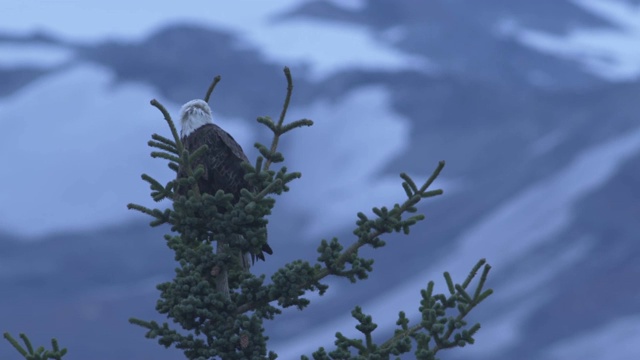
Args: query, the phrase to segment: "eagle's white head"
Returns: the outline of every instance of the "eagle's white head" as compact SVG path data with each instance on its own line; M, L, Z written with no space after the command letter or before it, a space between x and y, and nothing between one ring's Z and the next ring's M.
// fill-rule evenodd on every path
M212 123L212 114L209 105L204 100L196 99L188 102L183 105L180 112L181 130L181 137L187 136L200 127L206 124Z

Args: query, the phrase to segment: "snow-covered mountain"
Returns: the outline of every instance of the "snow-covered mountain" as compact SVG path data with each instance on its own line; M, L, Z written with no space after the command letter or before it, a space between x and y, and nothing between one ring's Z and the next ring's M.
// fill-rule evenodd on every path
M356 285L331 279L328 295L312 298L312 305L302 313L291 310L267 325L272 348L284 359L295 358L320 346L330 346L336 331L354 335L350 310L359 303L380 326L381 335L392 331L398 310L417 315L420 289L431 279L444 286L443 270L461 280L478 258L485 257L493 267L490 283L496 293L479 308L473 319L483 324L474 346L441 354L443 359L636 359L640 354L635 328L640 328L640 290L632 284L637 277L640 224L640 46L640 3L630 0L549 0L530 2L496 0L281 1L276 4L257 0L219 5L190 1L167 5L142 1L135 10L121 2L98 2L90 8L39 1L0 5L0 123L5 131L0 151L3 168L0 216L0 283L6 296L0 297L2 331L26 332L43 345L53 335L78 358L109 359L174 358L180 354L144 339L142 331L126 323L129 317L156 318L153 308L157 294L153 284L172 277L173 259L161 240L164 229L150 229L145 219L125 210L129 201L151 205L141 172L165 180L172 174L161 161L149 158L146 141L153 132L168 134L164 121L148 101L157 97L174 115L181 103L202 96L214 74L223 75L211 101L215 118L254 157L254 141L268 142L268 133L253 120L259 115L278 115L284 94L283 65L291 66L296 87L288 119L312 118L316 125L286 136L280 144L289 168L304 174L280 200L270 223L270 238L276 254L255 268L268 273L294 258L313 259L319 239L337 236L349 243L356 212L403 200L398 172L408 172L419 182L427 177L440 159L448 162L437 185L446 194L421 206L428 219L416 226L410 237L390 236L383 251L364 251L376 260L373 277ZM0 343L0 356L11 357L14 349Z

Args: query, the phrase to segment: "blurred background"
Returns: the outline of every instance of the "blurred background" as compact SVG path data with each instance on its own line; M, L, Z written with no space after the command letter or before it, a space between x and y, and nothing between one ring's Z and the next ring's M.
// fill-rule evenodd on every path
M152 133L170 135L164 120L148 101L156 97L175 115L185 101L202 97L215 74L223 77L211 100L215 120L239 141L252 160L256 157L254 142L270 142L270 133L254 120L261 115L278 116L285 93L284 65L291 67L295 87L288 119L311 118L316 125L287 134L279 143L289 169L303 174L279 200L268 227L274 255L255 266L254 273L268 273L297 258L313 260L320 240L337 236L346 244L352 243L357 212L405 200L398 173L405 171L422 183L442 159L448 163L433 188L442 188L445 195L423 201L419 209L428 216L407 236L388 236L386 248L362 252L375 260L372 277L355 285L331 278L326 296L312 295L308 310L285 309L284 315L265 323L271 347L283 359L293 359L323 346L332 348L335 331L356 335L350 312L357 304L378 323L377 342L391 335L400 309L417 321L420 291L433 279L444 292L444 270L460 283L477 260L484 257L493 267L488 285L496 291L469 319L482 324L475 345L441 353L441 359L640 359L640 80L640 0L385 0L179 1L0 1L0 283L0 331L26 332L38 346L55 337L70 350L67 359L176 359L182 354L144 338L144 330L127 323L129 317L164 320L155 313L156 283L171 280L176 265L161 236L169 229L148 227L149 219L125 209L128 202L153 206L142 172L166 181L174 176L163 161L150 158L146 143ZM0 358L18 358L8 343L0 340Z

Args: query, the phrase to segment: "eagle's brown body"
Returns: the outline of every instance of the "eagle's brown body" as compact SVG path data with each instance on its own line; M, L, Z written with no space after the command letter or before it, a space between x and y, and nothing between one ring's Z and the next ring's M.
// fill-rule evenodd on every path
M182 129L182 143L191 154L204 145L208 148L207 152L194 161L191 165L194 169L203 164L204 174L198 181L198 187L201 192L213 195L219 190L232 194L237 202L239 198L241 189L253 190L248 182L244 179L245 171L240 164L248 160L241 147L228 133L218 126L212 123L209 106L203 100L193 100L183 106L181 115ZM272 254L272 249L267 244L255 254L251 253L252 263L257 259L265 260L264 253ZM181 178L187 176L180 168L176 177ZM186 192L176 188L176 194L183 194Z
M227 193L233 194L236 200L239 199L241 189L246 188L251 190L248 183L244 178L245 171L240 164L244 161L248 160L241 147L231 136L218 126L214 124L205 124L200 127L189 135L182 138L183 144L188 151L192 153L205 144L208 148L207 154L198 158L192 166L195 169L198 165L203 165L204 169L204 175L199 179L198 186L200 191L204 193L215 194L220 188ZM179 177L185 174L178 174Z

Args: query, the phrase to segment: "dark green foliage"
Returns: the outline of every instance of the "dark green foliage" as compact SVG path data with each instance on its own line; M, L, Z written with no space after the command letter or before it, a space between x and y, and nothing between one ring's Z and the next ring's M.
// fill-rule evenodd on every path
M55 338L51 340L53 350L46 350L41 346L36 349L34 349L28 337L23 332L19 335L23 342L26 349L21 346L16 339L14 339L8 332L4 332L4 338L27 360L44 360L48 359L61 360L62 358L67 352L67 348L60 349Z
M408 353L412 348L412 340L416 341L417 347L415 354L416 359L425 360L435 360L438 351L474 343L473 335L480 329L480 324L476 324L468 329L463 329L468 324L463 320L475 306L492 294L492 289L483 290L490 267L483 258L476 264L463 284L454 284L448 273L444 274L450 295L440 294L433 295L434 282L430 281L425 289L421 291L422 298L419 310L423 317L419 323L411 327L404 312L400 312L396 323L399 327L394 331L394 336L381 345L377 345L373 342L372 333L377 327L370 316L364 314L358 305L352 312L352 316L360 323L356 327L364 336L364 342L360 339L350 339L338 332L335 343L337 349L328 353L323 347L313 353L313 360L362 359L390 359L390 356ZM467 293L466 289L478 271L484 264L483 272L472 297ZM459 314L455 316L446 314L448 310L457 310ZM302 359L309 359L302 355Z

